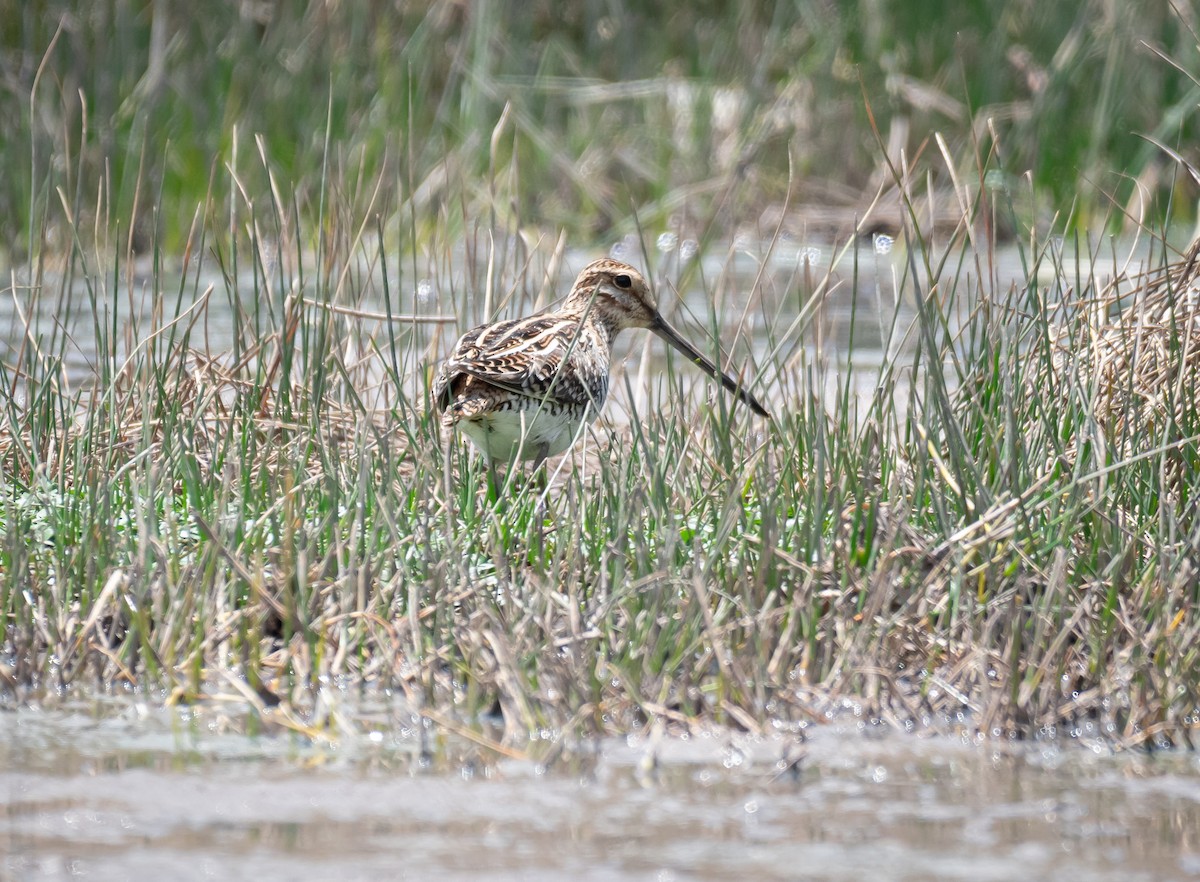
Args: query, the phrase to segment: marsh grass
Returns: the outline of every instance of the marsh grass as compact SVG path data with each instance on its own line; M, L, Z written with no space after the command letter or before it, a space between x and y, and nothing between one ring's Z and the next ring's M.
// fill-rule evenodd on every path
M17 328L0 364L0 689L6 702L48 701L64 690L126 691L202 706L234 696L258 719L333 738L352 726L353 694L394 692L412 712L474 737L500 715L505 749L666 724L794 731L845 713L900 729L949 729L998 738L1066 735L1120 745L1193 744L1200 716L1197 520L1194 254L1177 256L1166 233L1143 226L1152 260L1107 277L1094 268L1118 246L1077 232L1080 216L1039 222L1043 190L1023 184L995 127L963 153L934 137L913 157L891 147L902 123L867 106L871 166L886 173L880 196L833 247L843 258L826 274L785 211L811 169L794 130L769 127L796 93L763 85L756 117L716 131L716 84L696 81L693 141L662 132L668 82L606 88L558 73L592 56L563 41L518 78L493 56L488 19L439 19L436 4L409 26L355 9L327 26L335 52L300 40L282 19L222 44L220 23L196 22L183 36L224 52L211 68L176 46L171 76L192 77L191 112L167 101L122 114L94 103L128 93L112 84L78 105L70 59L123 49L63 26L75 54L46 53L26 107L29 146L4 143L31 170L17 204L30 257L8 280ZM482 463L427 414L431 371L460 331L490 317L524 314L554 301L579 265L557 224L575 233L621 234L622 255L654 271L663 305L696 342L718 338L775 418L762 422L639 338L624 349L605 417L542 476L513 472L499 501L488 500ZM265 55L282 63L307 99L260 113L257 126L206 125L204 109ZM900 261L857 247L888 204ZM1018 228L1024 271L1015 285L998 272L997 237ZM1067 52L1045 95L1089 68ZM107 6L136 45L142 23L130 6ZM852 303L850 346L835 346L839 302ZM786 55L790 29L752 20L716 32L765 27ZM100 147L80 114L121 122ZM333 89L366 78L374 85L372 104ZM450 66L419 63L450 33ZM1106 116L1122 99L1111 87L1086 107ZM747 216L756 235L716 245ZM776 196L784 208L770 225L758 211ZM771 270L783 251L796 252L794 271ZM168 143L147 136L156 121L177 135ZM835 144L805 147L843 160Z
M1004 210L1005 191L985 188L990 157L973 185L960 185L962 224L935 242L912 212L892 275L882 274L881 315L854 328L877 328L885 355L868 400L851 393L855 355L824 345L823 308L835 290L879 271L854 260L821 279L809 266L745 283L710 260L667 262L670 277L702 285L710 312L694 319L728 343L775 419L760 422L668 360L657 378L619 370L609 413L567 457L548 463L546 479L514 473L500 501L488 500L484 469L464 443L445 438L427 410L431 369L461 328L496 312L520 313L551 300L570 274L562 241L530 244L501 225L456 243L377 219L371 178L330 165L314 199L247 180L272 181L269 144L260 139L211 177L214 198L197 209L182 261L131 259L125 233L142 221L68 203L32 228L67 227L72 245L58 263L50 246L12 288L25 328L0 367L0 576L5 701L37 701L67 689L135 690L200 705L233 688L263 718L319 735L345 728L333 692L395 690L417 712L467 732L499 712L509 748L550 732L559 739L636 730L653 723L795 730L843 713L904 729L950 729L1013 738L1063 734L1121 745L1192 743L1199 705L1195 409L1190 400L1195 255L1178 262L1161 237L1145 274L1098 278L1085 258L1067 260L1052 230L1022 246L1028 280L1005 288L997 282L995 246L978 219ZM929 194L911 192L912 169L897 169L895 186L908 206ZM75 348L93 353L82 376ZM503 199L503 166L492 184Z

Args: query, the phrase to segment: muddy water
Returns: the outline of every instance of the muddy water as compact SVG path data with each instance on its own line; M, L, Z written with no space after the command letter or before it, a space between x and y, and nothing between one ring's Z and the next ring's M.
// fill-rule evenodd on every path
M129 707L117 713L78 709L8 711L0 719L0 877L6 880L124 879L465 880L862 880L1182 880L1200 877L1200 757L1179 754L1112 754L1073 743L999 747L942 737L866 733L852 723L811 727L803 744L793 738L750 739L723 733L686 738L612 740L586 746L582 755L545 769L530 761L475 755L470 761L450 760L453 745L438 736L439 750L430 755L408 727L375 728L320 745L289 734L246 735L170 711Z

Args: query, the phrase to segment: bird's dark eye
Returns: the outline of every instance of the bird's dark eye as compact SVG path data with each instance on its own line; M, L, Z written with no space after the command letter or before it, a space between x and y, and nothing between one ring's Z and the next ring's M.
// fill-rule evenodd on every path
M623 289L629 289L632 285L631 277L627 274L617 274L613 280L617 287Z

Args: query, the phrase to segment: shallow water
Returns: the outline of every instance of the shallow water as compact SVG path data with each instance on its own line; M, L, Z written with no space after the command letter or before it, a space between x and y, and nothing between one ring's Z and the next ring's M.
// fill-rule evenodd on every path
M703 351L712 349L708 314L714 306L720 317L721 346L736 368L750 358L766 364L803 358L851 374L865 396L883 363L906 365L915 346L916 297L928 294L925 259L882 237L847 248L793 241L745 243L710 250L689 288L678 292L667 282L695 242L675 242L646 259L635 241L616 242L610 253L641 266L655 264L660 307ZM178 261L164 260L160 277L146 258L114 278L104 273L87 282L78 276L64 290L62 278L50 272L38 292L28 286L28 269L0 269L0 321L0 360L28 359L32 350L51 361L59 359L72 386L88 386L98 378L98 336L110 339L108 373L117 371L135 348L147 347L151 331L160 330L159 348L188 330L188 345L215 357L230 352L239 324L243 335L255 341L279 326L285 291L266 288L251 272L238 279L233 296L217 267L204 265L180 282ZM426 316L459 314L459 322L442 327L395 322L402 374L425 372L413 359L433 348L445 351L461 331L486 317L482 293L469 284L467 267L457 261L446 276L413 279L398 264L387 269L392 312ZM986 258L956 255L943 266L938 298L955 301L948 317L952 325L971 308L981 288L1004 296L1010 289L1023 290L1030 257L1012 244ZM1056 291L1106 283L1119 273L1134 274L1161 260L1150 242L1144 239L1097 247L1076 256L1068 246L1057 260L1042 259L1036 284ZM338 296L365 315L343 319L382 342L391 338L372 315L386 314L381 273L361 266ZM667 357L665 347L642 334L626 333L614 351L614 366L634 374L646 358L656 375ZM596 253L568 252L560 277L562 285ZM533 304L506 302L502 316L528 314ZM697 372L682 372L683 383L705 382ZM930 256L936 267L944 255L939 250ZM719 290L717 303L709 303L709 290ZM315 292L304 288L298 293L311 299ZM322 311L309 305L313 321ZM346 353L351 363L364 353ZM920 284L905 280L915 271ZM237 317L230 297L239 298ZM991 278L979 283L980 271Z
M1176 753L1113 755L1072 744L995 747L940 737L868 734L852 723L811 727L807 738L752 739L723 733L681 739L601 741L547 770L525 760L453 761L422 754L417 737L393 726L319 745L291 734L248 736L175 711L128 707L120 711L20 709L0 715L0 877L6 880L109 879L335 879L634 880L805 879L822 880L1011 879L1182 880L1200 876L1200 757Z

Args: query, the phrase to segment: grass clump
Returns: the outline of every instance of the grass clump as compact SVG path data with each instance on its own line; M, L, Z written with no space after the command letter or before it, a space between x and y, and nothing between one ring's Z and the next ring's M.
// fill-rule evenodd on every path
M215 202L200 207L182 261L130 261L103 223L73 228L73 248L58 267L45 257L15 282L25 323L0 368L0 604L6 696L24 701L72 687L157 689L173 701L200 701L228 681L264 710L277 705L306 728L337 724L320 698L331 687L401 691L412 706L451 725L471 725L498 710L514 743L537 733L627 732L656 721L797 729L844 711L904 728L958 728L1004 738L1063 732L1123 744L1179 744L1194 738L1198 691L1194 409L1187 403L1194 254L1176 262L1162 240L1146 273L1099 276L1084 248L1072 262L1048 234L1017 251L1026 266L1017 284L1000 285L995 246L974 221L1002 209L985 187L962 188L962 225L938 243L911 216L900 259L847 242L841 261L817 274L807 245L782 272L783 238L765 242L756 275L738 275L740 255L661 253L660 279L703 292L704 322L734 349L777 418L765 425L669 362L641 377L619 368L607 418L541 482L517 477L499 504L488 503L484 470L463 444L447 443L427 406L431 371L459 328L500 310L523 313L552 296L572 257L559 245L530 248L494 228L488 247L455 250L375 223L354 196L369 185L327 185L329 220L318 237L298 200L245 201L230 219ZM838 289L851 289L853 337L836 345ZM878 357L866 396L854 391L870 351Z
M1117 260L1117 244L1075 232L1095 206L1064 221L1040 219L1041 187L1016 188L1029 144L982 103L969 163L939 136L909 154L904 113L834 102L834 114L865 115L871 159L800 136L813 53L791 51L818 34L805 16L720 20L708 34L748 34L767 48L756 80L706 53L681 105L674 41L656 41L664 74L646 89L591 82L584 60L649 65L642 51L590 52L604 35L580 9L569 33L542 33L543 18L525 19L540 68L509 69L532 55L495 43L494 5L406 7L399 19L363 6L326 21L326 4L294 4L295 19L194 22L169 48L153 36L162 12L117 2L92 9L165 65L133 88L119 58L98 67L117 73L76 105L73 60L118 51L67 19L44 40L20 31L30 67L20 149L29 191L16 197L27 255L7 277L15 328L0 350L0 691L6 701L39 701L67 689L142 690L176 702L206 702L229 687L267 714L314 733L342 727L337 690L402 693L404 704L448 726L474 727L499 712L509 741L631 731L658 722L797 731L843 712L903 729L948 728L1000 738L1066 734L1122 745L1193 743L1200 714L1195 369L1196 249L1179 255L1143 212L1137 268ZM544 307L585 260L564 246L573 237L620 236L612 250L653 272L664 308L697 341L718 337L776 418L764 423L636 338L621 352L606 415L579 446L539 478L515 475L499 503L488 502L483 465L429 415L429 382L456 333L481 321ZM791 214L792 199L821 175L804 150L847 161L863 181L887 167L886 180L832 247ZM1096 60L1068 52L1105 18L1083 15L1068 26L1043 96ZM290 73L281 86L267 69L258 95L227 89L266 54ZM1106 129L1122 94L1108 87L1099 102L1067 102ZM183 104L167 99L163 77L188 75L197 88ZM884 27L849 41L868 55L896 31ZM209 126L213 95L230 96L228 124ZM274 103L270 88L286 86L323 99ZM939 84L953 55L921 54ZM219 61L207 68L188 52L196 37ZM1110 50L1100 83L1119 75L1123 55ZM263 104L247 129L233 105ZM1029 231L1007 252L996 241L1018 228ZM907 102L925 93L896 73ZM824 126L845 146L847 126Z

